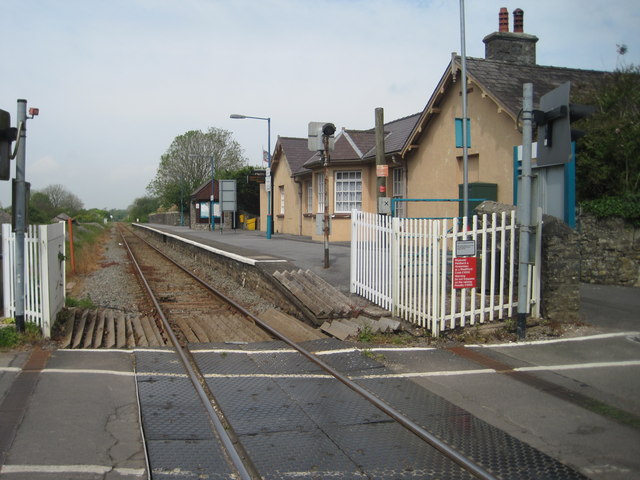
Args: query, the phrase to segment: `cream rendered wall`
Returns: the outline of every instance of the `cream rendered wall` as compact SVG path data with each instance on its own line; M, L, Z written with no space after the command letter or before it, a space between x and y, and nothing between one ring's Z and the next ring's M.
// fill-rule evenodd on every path
M462 148L455 148L455 137L454 118L462 118L462 109L459 82L450 87L439 106L440 112L433 115L425 133L420 140L420 148L413 150L407 160L407 198L459 198L458 185L463 183L463 155ZM468 151L468 182L498 183L498 201L511 205L513 192L513 146L521 143L521 136L516 129L514 120L493 101L488 95L484 95L478 86L472 83L468 86L468 115L471 120L471 146ZM407 206L408 217L441 217L458 215L458 204L453 202L424 203L409 202Z
M279 159L277 166L272 172L273 178L273 223L274 221L273 233L282 233L299 235L300 216L299 187L292 177L286 155L282 155ZM281 192L284 191L284 215L281 211Z
M260 184L259 190L260 196L260 219L258 227L260 231L266 232L267 218L268 211L267 206L268 196L265 188L265 184Z
M358 164L351 166L347 165L335 166L330 166L328 169L329 211L331 215L331 233L329 238L329 242L350 241L351 237L351 215L342 213L334 214L335 202L335 171L360 171L362 180L362 207L363 211L376 211L377 207L376 205L377 199L375 190L376 186L375 166ZM310 219L311 227L309 234L313 240L322 241L325 236L316 234L315 221L315 217ZM316 173L322 172L322 170L318 170L314 172L313 180L314 182L314 212L318 212L317 197Z

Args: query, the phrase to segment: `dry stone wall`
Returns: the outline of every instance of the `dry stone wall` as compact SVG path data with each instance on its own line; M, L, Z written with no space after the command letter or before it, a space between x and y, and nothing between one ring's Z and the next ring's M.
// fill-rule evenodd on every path
M620 218L598 218L592 215L583 213L578 218L578 229L580 236L580 247L581 265L580 278L582 282L589 283L640 287L640 228L636 227Z

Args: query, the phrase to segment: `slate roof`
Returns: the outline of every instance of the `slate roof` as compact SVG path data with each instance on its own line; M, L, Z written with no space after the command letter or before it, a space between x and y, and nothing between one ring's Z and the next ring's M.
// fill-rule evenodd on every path
M506 110L515 118L521 108L522 102L522 84L532 82L534 90L534 107L538 106L540 97L567 81L571 82L572 92L582 88L588 87L603 79L607 72L548 66L520 64L494 60L488 60L477 58L466 58L467 73L470 78L484 89ZM456 64L460 65L460 57L455 57Z
M385 155L391 155L402 150L406 143L409 136L420 118L421 112L419 112L393 121L385 124L384 129L386 133L385 138ZM375 136L374 138L373 148L365 153L365 158L375 157L376 153L375 144Z
M211 193L211 179L209 179L203 183L191 193L191 200L209 200ZM218 180L214 178L214 198L219 198L218 193L219 188L218 185Z
M352 140L347 130L341 130L335 138L334 149L330 153L330 163L333 165L337 164L352 163L361 161L362 157L362 151ZM319 152L317 152L305 162L304 166L309 169L323 165L323 161Z
M334 150L331 154L331 163L354 163L359 162L368 163L375 158L376 154L375 128L367 130L355 130L343 129L336 138ZM405 145L416 123L420 117L421 112L405 117L384 124L385 138L385 155L389 156L400 151ZM321 157L317 153L305 163L305 167L312 168L321 165Z
M509 62L497 60L488 60L479 58L467 57L466 62L468 77L482 89L496 104L510 115L515 121L522 106L522 89L524 83L532 83L534 91L534 108L538 107L540 97L564 83L570 80L573 93L584 88L591 88L605 77L608 72ZM454 55L411 132L408 136L408 140L400 153L403 157L413 148L433 116L437 114L440 101L454 82L460 82L461 71L461 60L459 56Z
M292 176L300 175L310 173L310 171L302 165L315 153L308 150L308 139L304 138L284 137L278 136L278 138L275 149L274 159L278 161L282 152L286 156L290 171Z

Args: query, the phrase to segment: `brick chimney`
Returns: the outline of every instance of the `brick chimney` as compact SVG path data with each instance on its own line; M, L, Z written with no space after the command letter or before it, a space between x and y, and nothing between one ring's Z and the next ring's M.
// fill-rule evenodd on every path
M499 30L486 36L483 40L485 44L485 59L490 60L496 60L514 63L536 65L536 44L538 40L536 36L524 33L524 14L523 10L519 8L513 11L514 25L514 32L509 32L508 12L504 6L499 13Z

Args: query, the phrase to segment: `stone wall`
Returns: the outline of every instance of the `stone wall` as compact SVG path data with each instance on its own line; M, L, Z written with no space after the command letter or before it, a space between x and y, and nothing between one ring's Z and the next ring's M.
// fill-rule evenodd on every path
M592 215L582 213L578 220L578 229L572 229L561 220L551 216L544 215L542 228L541 313L542 317L549 320L568 321L579 321L580 294L579 289L580 283L591 283L640 287L640 229L619 218L599 219ZM478 214L511 211L514 206L485 201L475 209Z
M555 320L563 322L579 322L580 298L580 266L581 260L579 246L579 237L578 233L561 220L555 217L543 215L542 240L541 293L541 316L548 320Z
M580 263L579 240L578 234L559 219L544 215L543 219L542 240L541 293L541 302L540 309L542 318L566 322L579 321L580 294ZM478 215L505 212L511 212L514 206L487 201L479 205L475 210ZM519 241L516 237L516 259Z
M611 218L599 219L592 215L582 213L578 219L578 230L580 234L580 252L581 260L580 280L585 283L589 283L640 287L640 229L619 218Z
M177 226L181 225L181 217L179 212L167 212L163 213L155 213L149 215L149 223L160 224L164 225ZM185 226L189 224L189 218L186 214L184 217L184 222Z

